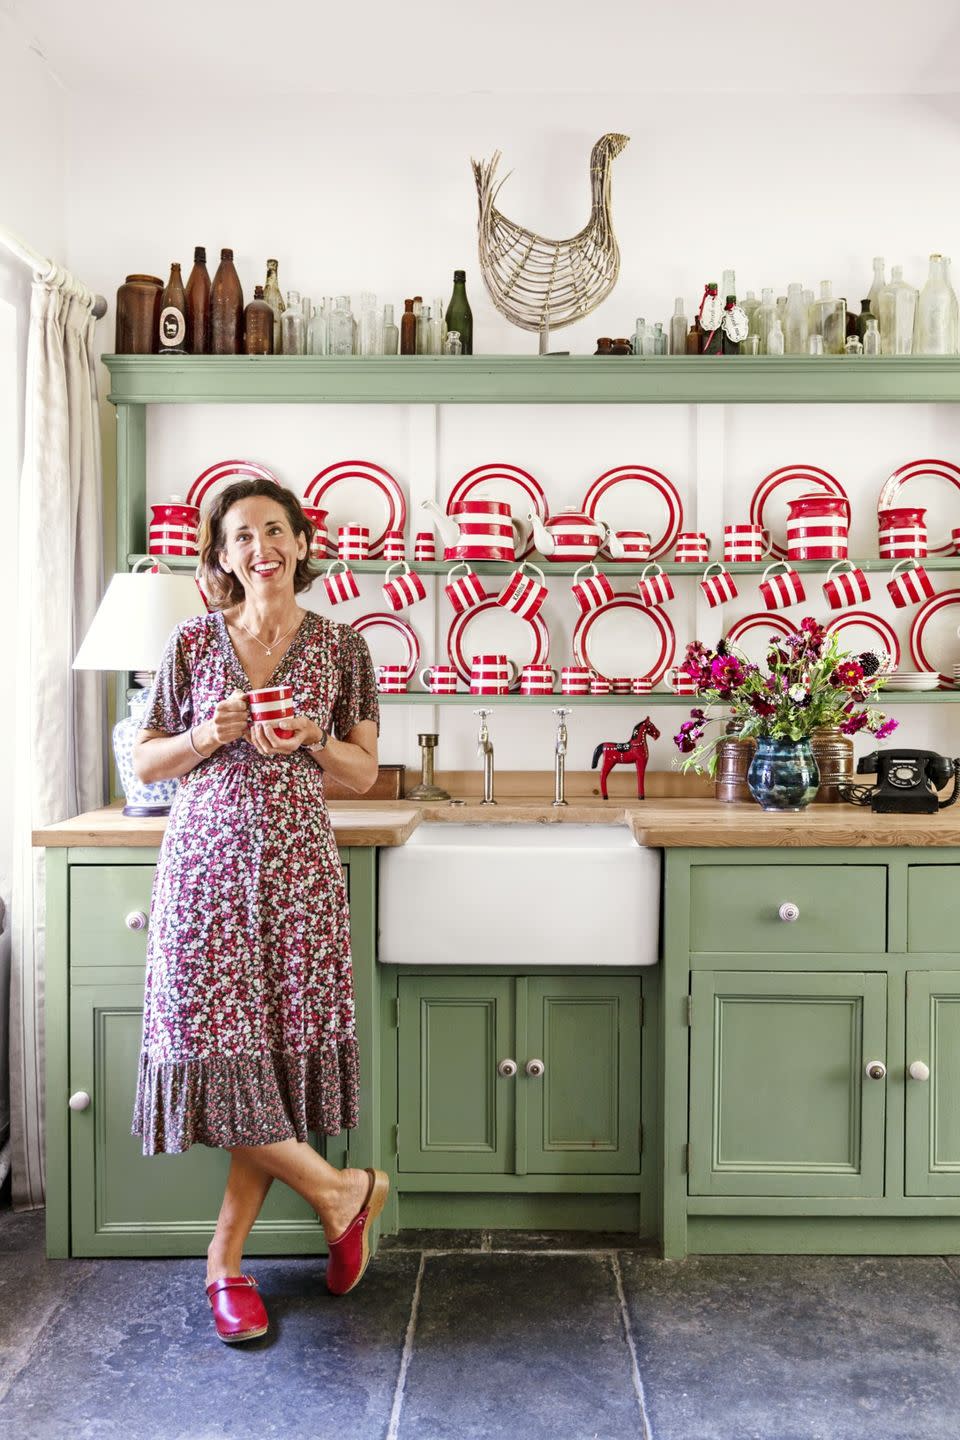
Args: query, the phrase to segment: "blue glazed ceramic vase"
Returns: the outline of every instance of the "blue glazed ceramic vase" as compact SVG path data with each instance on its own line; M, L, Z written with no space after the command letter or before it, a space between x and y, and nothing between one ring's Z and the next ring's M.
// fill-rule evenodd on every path
M747 783L753 797L764 810L779 811L800 811L815 798L819 784L819 770L808 738L798 741L759 738L747 772Z

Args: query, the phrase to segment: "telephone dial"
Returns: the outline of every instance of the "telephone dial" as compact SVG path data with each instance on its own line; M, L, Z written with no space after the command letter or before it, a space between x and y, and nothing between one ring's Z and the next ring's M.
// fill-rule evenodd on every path
M876 752L861 758L857 765L857 774L877 774L875 785L841 784L838 788L844 799L855 804L870 805L875 813L903 813L922 814L933 813L955 803L960 793L960 759L950 759L931 751L894 748ZM952 781L949 795L941 800L939 792Z

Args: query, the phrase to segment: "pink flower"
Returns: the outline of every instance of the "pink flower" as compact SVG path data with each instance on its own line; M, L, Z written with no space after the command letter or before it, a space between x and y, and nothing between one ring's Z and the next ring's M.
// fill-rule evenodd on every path
M882 723L873 730L873 733L877 739L882 740L888 737L894 730L898 728L898 721L892 718L885 718Z
M846 719L842 721L839 728L844 735L853 735L857 733L867 725L868 717L865 711L850 713Z
M711 682L719 691L730 691L743 683L744 677L743 669L739 661L734 656L716 657L711 663Z

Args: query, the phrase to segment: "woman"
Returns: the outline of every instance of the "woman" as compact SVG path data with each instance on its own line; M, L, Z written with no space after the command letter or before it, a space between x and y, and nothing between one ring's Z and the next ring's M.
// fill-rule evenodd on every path
M267 481L245 480L226 487L210 508L201 540L200 572L213 612L181 624L170 638L133 756L137 774L145 781L181 777L159 857L149 930L143 1040L133 1126L146 1154L184 1152L193 1142L225 1148L232 1154L225 1194L208 1256L207 1293L220 1339L234 1342L264 1334L268 1319L253 1278L242 1271L243 1247L274 1177L290 1185L317 1210L328 1242L327 1287L337 1295L354 1288L369 1261L367 1229L384 1207L389 1181L383 1171L331 1167L307 1142L308 1129L332 1135L357 1125L358 1070L347 901L340 862L324 797L324 771L362 794L376 779L379 714L374 674L366 643L354 630L300 608L295 599L314 579L308 559L312 528L294 494ZM294 736L281 740L269 724L249 724L246 691L285 682L293 687L296 716L283 724Z

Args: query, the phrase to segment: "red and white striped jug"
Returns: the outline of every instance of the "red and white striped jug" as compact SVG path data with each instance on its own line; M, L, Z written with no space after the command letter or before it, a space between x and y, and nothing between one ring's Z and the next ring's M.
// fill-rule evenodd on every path
M928 553L925 507L901 506L878 510L878 531L879 555L881 559L925 558Z

